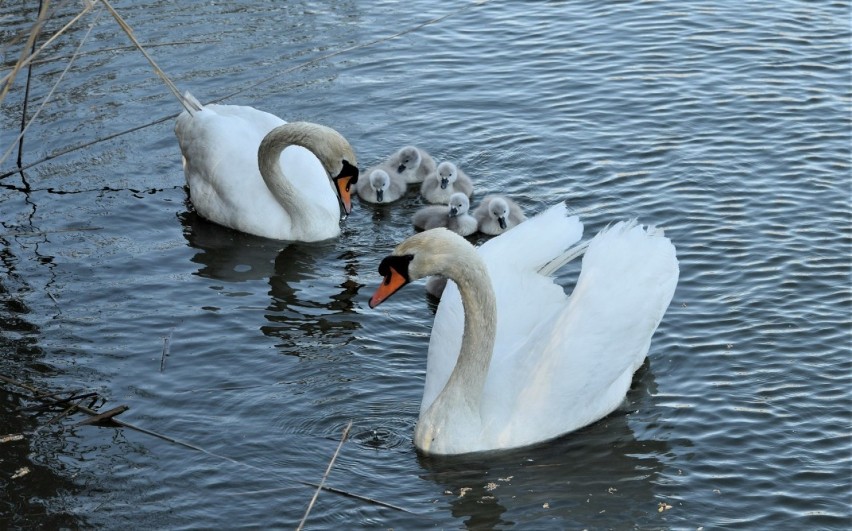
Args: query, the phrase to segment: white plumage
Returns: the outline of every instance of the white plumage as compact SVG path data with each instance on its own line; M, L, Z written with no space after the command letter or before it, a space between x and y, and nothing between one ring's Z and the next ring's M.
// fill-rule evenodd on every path
M581 237L582 225L576 217L569 217L562 203L494 238L475 250L468 242L440 229L420 233L399 244L392 256L412 256L407 270L410 280L438 273L452 278L445 289L435 317L429 346L424 392L415 435L415 446L430 454L453 454L518 447L545 441L577 429L608 415L622 403L633 376L648 353L651 338L672 298L679 274L674 247L661 231L622 221L601 232L588 244L578 281L570 297L547 274L582 252L582 246L571 248ZM389 295L378 293L370 302L374 306ZM459 286L466 295L463 309Z
M316 241L335 237L340 234L341 200L348 206L348 185L342 184L338 193L332 180L344 169L353 170L358 166L353 150L341 135L329 127L301 122L290 124L272 114L246 106L222 105L202 105L188 93L184 96L189 104L198 110L182 112L176 120L175 131L183 156L185 175L190 191L190 198L198 214L211 221L244 232L274 239L308 241ZM277 133L275 142L267 142L266 154L260 151L262 142L274 129ZM266 175L262 175L258 157L269 158Z

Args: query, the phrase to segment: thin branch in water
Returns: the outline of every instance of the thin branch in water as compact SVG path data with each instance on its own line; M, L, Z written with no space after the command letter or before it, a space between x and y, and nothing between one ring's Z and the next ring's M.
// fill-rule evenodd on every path
M33 231L15 232L0 234L0 238L16 237L23 236L42 236L46 235L70 232L92 231L97 230L102 230L102 227L76 227L78 228L59 229L51 231Z
M301 521L297 528L297 531L301 531L302 530L311 510L317 499L320 491L321 491L324 484L342 447L347 438L353 422L350 420L343 432L340 442L329 463L318 487L313 496Z
M166 357L169 356L170 350L170 343L175 327L172 327L169 332L167 336L164 336L163 341L164 342L163 347L162 355L161 359L160 372L164 372Z
M135 46L145 57L158 75L164 82L169 89L175 96L183 107L189 112L197 110L189 105L183 97L177 87L147 52L135 37L132 29L124 20L113 7L108 0L100 0L106 6L110 13Z

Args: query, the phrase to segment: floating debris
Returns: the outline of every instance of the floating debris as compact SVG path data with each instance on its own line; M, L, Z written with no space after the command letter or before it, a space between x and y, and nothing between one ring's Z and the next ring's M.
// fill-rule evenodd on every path
M30 469L27 467L23 467L19 469L11 476L11 479L17 479L22 477L30 473Z
M673 506L668 504L664 502L660 502L658 506L658 512L661 513L665 511L669 510L673 508Z
M465 496L468 492L472 490L472 488L468 487L463 487L461 488L460 489L459 498L461 498Z
M4 443L9 442L23 440L24 436L21 434L9 434L11 435L0 436L0 443Z
M545 509L549 509L550 507L549 503L546 502L541 506Z
M498 484L493 482L488 482L490 483L486 484L485 489L490 492L491 491L495 490L499 485Z

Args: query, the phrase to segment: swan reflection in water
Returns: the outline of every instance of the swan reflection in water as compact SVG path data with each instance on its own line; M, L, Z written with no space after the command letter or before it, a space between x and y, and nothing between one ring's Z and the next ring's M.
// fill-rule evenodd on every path
M642 433L640 441L631 426L630 414L636 411L647 412L649 416L658 416L652 403L655 385L648 361L640 370L624 404L617 411L594 424L560 438L529 448L452 457L417 454L423 477L438 485L437 503L442 504L469 529L507 528L523 521L528 528L548 529L621 528L627 523L640 528L659 525L658 502L659 478L665 467L660 457L669 452L667 441L655 440L653 433ZM625 500L624 507L647 507L647 512L625 514L617 511L618 499ZM642 418L641 426L656 425L656 418Z
M258 327L265 335L281 339L277 346L283 353L301 356L313 351L346 345L353 339L353 332L361 325L348 317L353 314L359 285L355 281L357 263L354 254L336 252L337 243L333 240L315 243L285 242L263 238L235 231L205 220L189 209L179 216L184 226L184 234L189 244L196 252L191 261L199 265L197 275L230 284L245 283L265 280L268 284L268 304L260 308L241 306L241 309L260 309L264 310L265 322ZM230 296L256 297L258 292L247 289L228 292ZM328 274L322 275L321 271L335 271L334 276L341 276L341 282L332 286ZM218 285L217 289L227 289Z

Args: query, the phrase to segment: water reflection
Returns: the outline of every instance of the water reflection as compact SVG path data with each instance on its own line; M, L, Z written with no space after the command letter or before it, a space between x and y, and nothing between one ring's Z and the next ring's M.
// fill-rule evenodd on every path
M484 454L474 457L431 457L417 454L425 478L438 484L451 513L471 529L490 529L512 526L522 522L531 528L568 527L621 527L626 522L640 523L642 515L635 512L635 507L647 507L646 515L655 515L657 506L654 489L665 466L659 459L669 451L666 441L638 440L629 424L629 412L637 408L651 408L650 398L654 382L650 371L640 370L634 385L621 409L599 422L559 439L535 447L513 451ZM620 505L633 508L631 515L617 511Z
M184 235L191 247L199 251L190 259L201 266L197 273L200 276L230 282L241 282L269 278L275 274L275 258L278 253L287 247L286 243L254 236L229 229L203 219L193 211L189 210L178 215L184 227Z
M347 316L354 315L355 302L360 286L355 280L358 267L358 255L352 251L337 252L337 241L310 243L277 241L241 233L207 221L190 210L179 215L184 227L184 234L191 247L197 250L191 261L200 265L197 275L229 283L265 280L269 286L267 293L268 300L263 307L267 323L259 327L263 334L280 339L279 347L286 353L300 356L313 350L348 344L353 338L353 331L360 326ZM240 295L252 296L258 293L247 290Z

